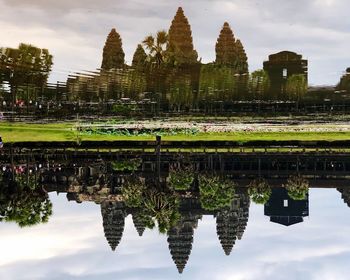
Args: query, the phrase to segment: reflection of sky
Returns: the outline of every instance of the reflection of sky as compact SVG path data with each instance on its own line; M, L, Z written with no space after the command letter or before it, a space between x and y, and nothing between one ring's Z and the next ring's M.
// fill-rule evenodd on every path
M54 214L48 224L21 230L14 224L1 224L0 255L0 279L318 279L348 279L350 269L347 262L350 258L350 209L342 202L340 193L333 189L312 190L310 193L310 217L303 223L288 227L268 222L269 218L263 215L263 206L251 205L250 216L247 228L241 241L237 241L230 257L225 256L216 234L215 220L211 217L204 217L195 233L192 252L183 274L179 275L169 253L166 237L155 231L146 230L142 238L138 236L129 215L122 240L115 252L111 251L104 236L99 206L92 203L77 204L73 202L67 202L65 196L51 196L54 206Z
M192 27L194 44L203 62L212 62L215 58L215 43L224 21L229 21L236 36L242 40L248 54L250 70L260 69L264 60L271 54L283 50L289 50L301 53L310 61L309 70L311 84L336 84L344 70L349 66L350 54L348 50L350 42L350 33L349 0L343 0L199 0L184 1L180 0L154 0L150 1L134 0L58 0L0 0L0 36L1 46L17 47L20 42L31 43L40 47L48 48L54 56L55 65L51 80L65 80L69 71L94 70L101 65L103 44L111 27L116 27L122 37L126 60L130 63L137 45L147 35L161 29L168 29L178 6L182 5Z

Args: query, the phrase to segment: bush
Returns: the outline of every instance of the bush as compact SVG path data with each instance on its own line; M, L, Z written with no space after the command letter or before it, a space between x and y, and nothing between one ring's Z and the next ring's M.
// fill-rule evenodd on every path
M282 185L287 189L289 197L294 200L305 200L307 196L309 188L309 182L305 179L299 175L295 176L290 176L285 185Z
M230 206L235 194L235 184L231 181L227 180L223 180L216 176L212 176L200 175L199 179L200 199L203 209L211 211L218 210Z
M194 176L193 169L191 168L185 168L183 169L175 168L170 170L169 179L169 184L172 189L178 191L185 191L190 189L192 184L194 180Z
M248 186L248 193L254 203L259 204L266 204L268 201L271 195L271 189L265 179L260 178L252 181Z

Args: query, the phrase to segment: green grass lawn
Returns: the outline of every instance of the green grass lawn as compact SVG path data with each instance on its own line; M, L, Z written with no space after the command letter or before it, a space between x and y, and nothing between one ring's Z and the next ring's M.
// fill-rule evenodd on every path
M278 141L289 140L316 141L325 140L325 141L350 140L350 132L232 132L228 133L201 133L194 135L179 135L163 136L162 140L177 141L237 141L244 142L260 140L274 140ZM74 124L70 123L56 124L38 124L8 123L0 123L0 133L5 143L45 141L49 142L70 141L76 141L77 137L77 133L74 129ZM139 136L89 135L81 135L81 141L105 141L128 140L155 140L155 135L143 136Z

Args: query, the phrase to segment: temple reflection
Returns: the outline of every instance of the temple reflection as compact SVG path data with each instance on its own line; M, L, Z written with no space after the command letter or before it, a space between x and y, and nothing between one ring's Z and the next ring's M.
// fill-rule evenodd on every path
M298 200L291 199L288 194L288 191L284 188L274 188L270 197L269 201L265 204L264 209L264 214L270 217L270 222L277 223L283 225L288 226L303 222L303 218L309 216L308 194L306 199Z
M335 188L339 191L344 202L350 205L349 173L350 169L350 158L345 154L326 154L322 153L302 154L287 153L283 154L250 153L246 154L216 153L164 153L157 155L153 153L137 152L57 151L53 152L43 151L14 151L0 155L1 173L1 199L0 215L1 221L14 222L21 226L32 226L39 223L47 222L52 214L52 206L48 196L50 192L65 193L68 201L79 203L93 202L100 205L104 235L111 250L118 251L118 245L122 242L127 217L131 216L135 229L141 238L146 230L155 229L166 235L170 254L179 272L183 272L190 258L196 230L203 216L210 216L216 218L216 233L224 254L228 256L234 251L236 243L241 240L248 226L249 210L252 202L264 205L264 213L272 222L285 226L290 226L303 222L305 217L309 217L309 188Z

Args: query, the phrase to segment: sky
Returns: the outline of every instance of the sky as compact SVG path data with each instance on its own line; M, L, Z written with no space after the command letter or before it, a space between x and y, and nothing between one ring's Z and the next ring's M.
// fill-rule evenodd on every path
M310 189L310 216L302 223L287 227L269 222L269 217L264 216L263 206L251 204L248 224L242 239L237 241L230 256L225 256L216 234L215 218L208 216L203 217L195 231L192 251L183 274L179 275L171 257L165 235L161 235L156 231L146 230L143 236L139 237L133 225L131 217L127 217L123 237L115 252L111 250L104 236L100 206L90 202L77 203L73 201L68 202L65 195L50 194L54 213L48 224L22 229L11 223L0 223L1 238L0 243L0 279L29 280L35 279L56 280L76 280L80 279L97 280L113 279L134 280L194 279L211 280L268 280L272 279L279 280L347 280L350 272L349 262L350 256L350 224L349 220L350 208L342 201L340 193L335 189Z
M182 1L174 0L151 0L147 1L135 0L73 0L0 0L0 47L16 47L22 42L32 44L42 48L48 48L54 56L54 67L49 81L65 81L69 74L82 71L92 71L101 66L103 45L108 34L113 27L121 34L127 62L130 63L137 44L141 42L146 35L153 34L162 29L168 30L178 6L182 6L191 25L195 48L204 62L212 62L215 58L215 43L224 22L229 22L236 37L241 40L246 50L249 60L250 71L262 68L263 61L271 54L284 50L289 50L302 54L309 62L309 81L311 85L333 85L337 83L346 68L350 66L350 19L348 15L349 5L348 0L201 0Z

